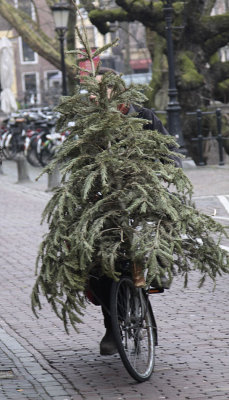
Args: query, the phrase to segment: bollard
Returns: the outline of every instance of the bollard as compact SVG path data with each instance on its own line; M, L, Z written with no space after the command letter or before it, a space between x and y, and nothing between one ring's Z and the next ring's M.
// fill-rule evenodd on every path
M0 175L4 175L2 164L2 162L1 153L0 154ZM1 151L1 148L0 150Z
M18 178L17 184L18 183L30 182L30 180L28 172L28 167L27 162L24 156L23 155L19 155L16 159L17 166Z
M197 123L198 139L198 143L199 161L200 159L199 164L200 166L204 166L205 164L204 160L203 159L203 143L202 126L202 112L199 108L196 112L197 119Z
M2 147L0 147L0 175L4 175L2 164L3 158L3 154Z
M219 152L219 165L224 165L223 145L223 140L221 132L221 109L217 109L216 111L217 127L218 133L217 137Z
M48 186L46 190L46 192L49 192L53 190L54 188L59 186L60 184L60 174L58 166L56 166L54 170L50 173L48 175Z

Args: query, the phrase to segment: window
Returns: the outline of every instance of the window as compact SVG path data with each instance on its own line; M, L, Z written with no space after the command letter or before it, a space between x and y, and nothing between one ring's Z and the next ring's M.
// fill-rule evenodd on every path
M20 43L21 55L21 59L22 63L33 63L37 62L37 55L27 44L21 37L20 39Z
M24 75L25 91L31 91L35 92L37 88L36 83L36 74L34 73L27 73Z
M19 38L19 45L20 51L21 63L25 64L26 63L37 63L37 59L38 59L37 55L28 45L22 38ZM27 14L34 20L35 20L35 11L34 6L31 0L15 0L15 7L19 9Z
M85 29L86 27L86 32L90 47L91 49L92 47L92 49L96 47L96 43L95 30L94 26L86 26ZM83 47L82 43L79 43L79 48L81 48ZM81 33L83 33L83 29L82 27L78 28L80 29Z
M61 90L62 75L60 71L56 70L57 71L47 71L45 74L45 89L48 90L54 88L52 89L56 89L60 88Z
M17 8L26 13L31 17L32 17L33 11L33 5L31 1L32 0L17 0Z
M30 104L35 104L39 103L40 99L40 96L38 92L38 74L36 73L25 73L23 76L23 87L25 103Z
M90 47L93 48L95 47L95 35L94 26L88 26L87 28L86 26L87 35Z
M32 0L14 0L15 7L19 9L27 14L34 20L36 19L35 16L35 8L33 3Z
M51 107L56 105L59 103L59 99L62 93L62 75L61 71L55 70L45 71L44 74L44 91L42 95L42 101L44 105L51 106Z
M108 33L102 36L103 40L103 46L104 46L109 43L111 42L111 36L109 32ZM103 55L104 56L108 56L112 54L112 50L111 47L107 49L102 53Z

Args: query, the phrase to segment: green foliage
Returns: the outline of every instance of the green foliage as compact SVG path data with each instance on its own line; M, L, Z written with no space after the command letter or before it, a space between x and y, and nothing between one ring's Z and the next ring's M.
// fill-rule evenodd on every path
M184 9L184 2L176 1L178 2L174 2L173 5L173 6L175 13L180 14Z
M218 90L224 94L226 92L228 95L229 87L229 79L227 79L219 83L218 84Z
M192 186L182 169L175 166L170 148L175 145L174 139L143 127L148 121L137 118L135 114L122 114L118 109L120 104L132 104L139 106L145 101L145 97L136 86L126 87L120 76L107 72L99 83L96 79L97 70L83 78L82 87L87 92L83 95L78 89L72 97L62 98L58 110L60 114L58 128L66 129L68 122L74 121L75 125L70 128L71 133L59 149L53 161L43 172L49 172L58 165L62 174L62 183L54 192L43 213L43 219L48 222L48 231L41 244L37 262L37 279L32 292L32 304L34 312L41 305L39 297L41 291L58 316L63 320L66 330L69 322L76 328L85 306L84 293L90 274L106 275L117 280L120 272L120 263L127 260L142 266L147 275L147 285L155 278L160 282L162 275L168 275L172 281L174 274L180 273L187 280L188 272L195 269L200 271L202 284L206 276L210 276L214 281L217 275L228 271L228 255L212 237L217 234L221 238L225 233L223 227L212 219L196 210L191 200ZM108 97L108 87L113 87ZM94 101L90 100L93 93Z
M190 52L184 52L179 54L179 63L181 71L181 79L182 85L183 87L188 89L201 86L204 82L204 76L197 71L195 64L192 59L195 57L193 57L194 55Z
M218 50L216 53L211 56L209 61L210 65L214 65L216 63L220 62L220 58Z

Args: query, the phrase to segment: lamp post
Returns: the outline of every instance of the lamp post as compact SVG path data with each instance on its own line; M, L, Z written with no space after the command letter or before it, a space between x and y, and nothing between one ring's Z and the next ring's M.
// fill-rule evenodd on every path
M177 140L180 147L179 151L184 154L186 154L186 150L184 146L184 140L181 128L180 113L181 108L177 98L177 90L175 82L174 57L173 45L172 32L172 25L173 9L171 0L163 0L164 8L164 13L166 25L167 52L168 58L169 87L168 92L169 100L167 108L168 119L169 133L176 137Z
M60 43L61 62L62 80L62 93L64 96L67 95L66 72L65 61L64 46L64 42L65 34L68 28L68 21L70 9L70 7L68 3L63 3L59 2L50 7L53 14L55 25L55 29L58 35L58 36Z

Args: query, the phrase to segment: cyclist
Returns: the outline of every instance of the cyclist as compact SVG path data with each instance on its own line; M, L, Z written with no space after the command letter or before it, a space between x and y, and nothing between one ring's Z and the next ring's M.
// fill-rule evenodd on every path
M112 355L118 352L113 336L110 316L109 311L110 291L112 280L105 276L98 277L95 272L95 276L91 277L89 284L89 289L86 293L90 301L97 305L101 305L104 318L104 325L106 330L105 334L100 343L100 355ZM143 107L137 107L131 104L129 106L122 103L119 107L120 111L125 114L137 113L138 117L148 120L150 122L143 126L143 129L157 130L164 135L169 135L169 133L163 125L152 109L148 109ZM101 81L102 75L109 71L117 75L117 72L109 68L101 67L99 73L96 77L97 81ZM162 284L160 289L169 289L169 285L167 280L162 278ZM173 158L176 166L181 167L181 162L178 156ZM151 285L158 288L158 282L152 282ZM91 95L90 97L92 101L96 101L95 95ZM113 88L108 88L108 97L112 89Z

